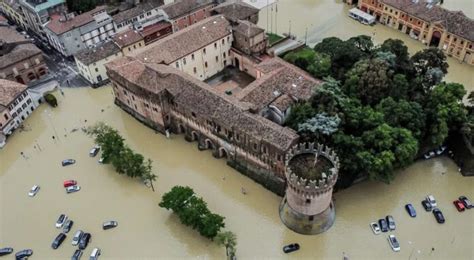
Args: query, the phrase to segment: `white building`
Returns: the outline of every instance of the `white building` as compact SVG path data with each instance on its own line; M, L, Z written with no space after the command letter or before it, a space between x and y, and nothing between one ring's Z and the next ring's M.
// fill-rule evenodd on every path
M121 49L112 41L108 41L101 45L94 48L88 49L78 52L75 56L75 60L80 74L90 83L94 86L101 85L108 82L108 78L104 64L109 62L113 60L118 57L122 57Z
M15 129L19 127L24 120L35 110L36 106L27 90L27 86L13 81L0 79L0 143L0 147L4 146L5 137L11 135Z
M146 26L154 24L167 18L165 13L161 8L163 1L155 0L157 1L149 1L145 3L139 4L132 8L121 12L113 16L114 26L116 32L123 32L129 30L142 30Z
M112 17L107 14L106 10L106 6L99 6L94 9L77 16L73 14L61 15L54 15L44 28L44 30L50 43L54 48L65 56L70 56L74 55L79 51L92 46L99 44L108 40L115 32L113 24Z

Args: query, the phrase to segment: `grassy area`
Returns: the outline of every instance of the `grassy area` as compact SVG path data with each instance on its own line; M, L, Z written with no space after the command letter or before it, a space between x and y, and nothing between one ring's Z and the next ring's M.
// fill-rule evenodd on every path
M269 42L270 46L271 45L277 41L281 39L283 39L283 37L279 35L272 33L267 33L268 38Z

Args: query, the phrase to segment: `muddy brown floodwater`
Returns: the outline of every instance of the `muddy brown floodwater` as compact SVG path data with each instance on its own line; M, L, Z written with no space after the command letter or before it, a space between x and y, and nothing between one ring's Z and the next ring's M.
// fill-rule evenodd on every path
M411 38L404 34L392 28L379 24L372 26L363 25L352 19L347 15L350 8L340 0L278 0L278 12L275 12L276 8L270 9L265 8L260 11L259 18L259 25L269 31L276 32L280 34L289 32L291 23L291 34L296 35L298 39L304 41L307 34L306 41L309 46L313 46L325 38L334 36L344 39L363 34L371 36L377 44L381 44L385 40L389 38L399 39L404 41L409 50L412 55L416 52L426 47L420 42ZM474 67L459 63L456 59L448 57L449 69L445 80L449 82L457 82L463 84L468 91L474 91ZM445 0L444 7L453 10L461 10L470 17L474 18L474 0Z
M395 181L389 185L376 182L365 182L335 194L336 218L334 226L328 232L314 236L299 235L286 228L279 219L278 209L280 198L226 165L224 160L214 159L209 151L198 151L196 143L188 143L180 135L173 135L168 139L144 126L114 105L111 87L98 88L65 89L65 97L58 94L59 108L40 106L26 122L26 130L14 134L0 153L0 247L11 246L18 250L29 248L34 250L33 259L64 259L71 256L74 250L70 243L73 234L78 228L92 233L92 242L85 251L86 257L94 247L101 247L103 254L101 259L155 259L186 258L225 259L224 250L184 225L170 212L158 207L161 195L175 185L188 185L207 201L211 210L226 217L226 228L235 232L238 238L238 259L282 258L341 259L344 251L352 259L412 258L423 259L473 259L474 209L458 214L451 201L463 194L474 200L474 179L462 177L453 162L445 157L419 162L398 173ZM80 131L71 133L72 129L103 121L118 129L132 148L152 159L155 172L159 175L155 194L141 183L115 173L110 165L102 165L97 162L99 156L92 158L87 155L94 142ZM387 241L387 234L373 235L368 224L389 214L393 215L397 224L396 234L401 244L401 252L393 253ZM58 250L51 250L51 242L60 231L53 225L61 212L66 214L76 222L67 239ZM431 193L435 196L447 220L443 225L437 224L432 214L423 211L420 202L424 196ZM78 193L66 194L61 182L68 179L76 179L82 188ZM302 246L300 250L289 255L282 254L282 245L297 242ZM412 202L418 213L417 218L410 218L404 210L404 204ZM118 228L105 231L101 230L101 223L107 220L118 220ZM27 197L28 190L36 184L42 187L34 198ZM61 168L60 161L67 158L75 158L77 164ZM56 132L60 137L54 142L52 137ZM248 195L240 193L243 186Z

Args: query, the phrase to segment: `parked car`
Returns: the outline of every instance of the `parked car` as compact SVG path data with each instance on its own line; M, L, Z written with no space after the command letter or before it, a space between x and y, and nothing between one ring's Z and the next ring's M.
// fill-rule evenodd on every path
M10 254L14 251L13 248L9 247L4 247L6 248L0 248L0 256L2 256Z
M96 145L90 150L89 155L91 156L89 157L94 157L98 154L100 150L100 146Z
M440 223L440 224L445 222L445 219L441 211L437 208L435 208L434 210L433 208L433 213L438 223Z
M84 250L87 246L91 239L91 234L89 233L84 233L81 237L79 241L79 249Z
M72 239L72 244L73 246L77 246L79 243L81 237L83 236L84 232L81 230L77 230L79 231L76 231Z
M470 209L474 207L474 206L466 196L460 196L459 199L464 205L466 209Z
M461 212L465 210L465 206L460 200L456 200L454 201L453 202L453 203L456 208L459 212Z
M298 243L292 243L294 244L290 244L283 247L283 252L286 253L290 253L296 251L300 249L300 247Z
M61 228L67 220L68 219L67 215L63 214L61 214L58 219L56 223L56 228Z
M74 221L73 221L69 219L69 220L66 221L63 227L63 231L64 233L68 233L71 229L74 223Z
M437 156L438 155L442 155L440 154L444 153L444 151L448 148L445 146L440 146L439 148L435 150Z
M62 243L66 238L67 237L66 234L62 233L60 233L54 240L51 246L52 246L53 249L57 249Z
M370 224L371 230L372 228L373 233L377 235L381 233L381 230L378 223L374 222L371 222Z
M104 162L104 157L99 157L101 158L97 161L101 164L105 163Z
M428 195L426 198L427 202L429 202L433 208L437 207L437 203L436 200L433 195Z
M382 232L388 232L389 230L388 225L385 219L379 219L379 225Z
M422 205L426 211L430 211L434 208L432 206L427 200L423 200L422 203Z
M394 219L391 215L387 215L386 218L386 222L387 220L388 227L391 231L396 229L396 225Z
M407 204L406 203L405 208L410 216L412 217L416 217L416 211L413 205L411 204Z
M23 259L28 257L32 255L33 254L33 250L29 249L25 249L20 251L15 254L16 259Z
M64 180L63 186L64 184L64 188L66 188L72 186L77 185L77 181L73 180L66 180L65 182Z
M34 185L30 190L28 194L28 196L32 197L36 195L39 191L40 190L40 186L36 185Z
M395 236L396 235L389 235L388 240L390 245L392 249L396 252L400 251L400 246L399 242Z
M71 256L71 260L80 260L81 257L83 253L82 250L78 249L76 249L72 257Z
M92 251L89 259L91 260L95 260L99 258L98 257L101 255L101 251L100 248L94 248Z
M66 191L69 195L69 193L73 193L79 191L80 191L81 187L77 185L73 185L75 186L71 186L66 188Z
M103 230L105 230L113 228L118 226L118 222L116 221L106 221L108 222L104 222L103 225Z
M422 156L426 159L429 159L435 157L436 155L437 154L433 151L431 151L426 153Z
M70 165L75 164L76 161L73 159L67 159L62 161L62 166L66 166Z

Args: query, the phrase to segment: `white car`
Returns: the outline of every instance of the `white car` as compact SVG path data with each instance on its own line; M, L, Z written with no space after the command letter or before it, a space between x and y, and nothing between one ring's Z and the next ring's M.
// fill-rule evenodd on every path
M72 185L74 186L70 186L66 188L66 192L69 193L67 194L75 192L80 191L81 187L77 185Z
M102 157L97 161L101 164L105 163L104 162L104 157Z
M34 185L31 189L28 194L28 196L32 197L36 195L39 191L40 190L40 186L36 185Z
M72 244L73 246L77 246L80 240L80 239L84 233L82 230L77 230L79 231L76 231L72 239Z
M437 203L436 200L433 195L428 195L426 198L426 200L430 203L433 208L437 207Z
M388 240L390 245L395 252L401 251L400 250L400 245L396 237L394 236L396 235L389 235Z
M100 150L100 146L99 145L95 145L90 151L89 153L90 157L94 157L98 154Z
M381 233L381 230L378 223L377 222L373 222L369 224L371 225L370 226L374 234L377 235Z
M89 259L91 260L95 260L99 258L98 257L101 255L101 251L100 248L94 248L92 251L92 252Z
M61 228L68 219L67 215L63 214L61 214L58 219L56 223L56 228Z

